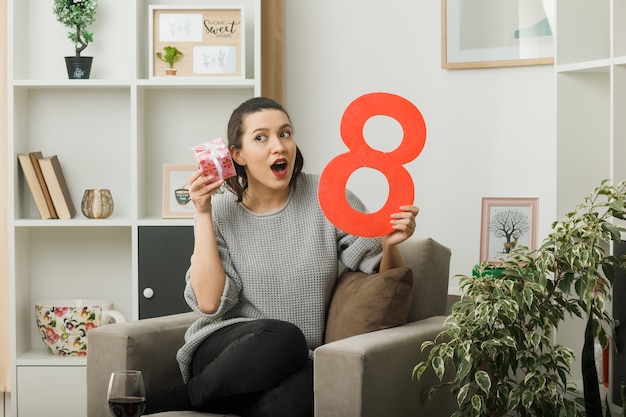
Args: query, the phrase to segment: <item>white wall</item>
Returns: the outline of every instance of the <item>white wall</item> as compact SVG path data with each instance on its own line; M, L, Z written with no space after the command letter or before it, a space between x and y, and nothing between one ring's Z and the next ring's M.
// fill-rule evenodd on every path
M339 135L340 119L347 105L360 95L376 91L383 91L401 95L415 104L423 114L427 127L426 145L421 155L406 166L413 178L416 190L415 204L420 207L416 236L434 238L452 249L451 275L470 274L479 257L481 197L539 197L539 242L547 235L556 212L555 76L552 65L468 70L441 70L441 0L408 1L404 0L320 0L310 1L288 0L286 4L286 105L295 126L296 139L305 157L305 171L319 173L334 156L347 151ZM387 186L383 176L375 171L363 169L352 176L349 185L373 211L380 208L386 199ZM384 151L391 151L400 142L401 130L394 122L378 117L366 125L365 133L369 144ZM452 289L457 285L457 279L451 278Z

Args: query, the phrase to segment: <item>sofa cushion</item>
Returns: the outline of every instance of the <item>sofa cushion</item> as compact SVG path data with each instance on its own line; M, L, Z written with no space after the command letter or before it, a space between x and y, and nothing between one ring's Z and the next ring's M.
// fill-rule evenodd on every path
M451 253L450 249L430 238L404 242L399 245L407 264L411 266L414 278L413 300L406 321L411 322L433 316L446 315Z
M325 343L356 335L406 324L412 298L413 276L410 265L405 266L378 273L368 274L347 269L342 273L337 282L331 300L327 319L325 335Z

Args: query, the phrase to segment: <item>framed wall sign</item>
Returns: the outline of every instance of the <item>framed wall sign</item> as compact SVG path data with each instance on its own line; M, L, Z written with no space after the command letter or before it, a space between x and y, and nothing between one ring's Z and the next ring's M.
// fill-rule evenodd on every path
M163 218L193 218L195 215L195 208L190 199L188 181L191 175L197 171L197 165L185 165L165 164L163 171Z
M477 68L553 64L554 60L554 51L553 20L555 6L553 0L442 0L442 67L448 69Z
M523 245L536 250L537 242L537 220L538 198L482 198L482 204L480 258L480 262L487 261L496 261L506 255L512 249L520 245Z
M174 64L178 76L245 77L245 20L243 7L210 7L150 6L149 13L150 53L149 60L149 78L166 76L165 71L170 65L158 58L157 52L164 53L164 46L174 46L183 53L182 58Z

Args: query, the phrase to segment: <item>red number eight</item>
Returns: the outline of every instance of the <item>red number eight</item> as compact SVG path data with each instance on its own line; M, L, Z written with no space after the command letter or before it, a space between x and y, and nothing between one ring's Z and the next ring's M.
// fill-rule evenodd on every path
M398 212L400 206L413 204L414 196L414 186L411 176L403 165L415 159L424 148L426 136L426 126L421 113L411 102L397 95L379 92L364 95L353 101L346 109L341 120L340 131L342 140L351 151L339 155L330 161L321 174L318 193L321 207L328 220L344 232L354 235L366 237L373 237L385 235L391 232L390 218L391 214ZM389 194L385 205L375 213L363 213L353 209L347 201L345 192L347 181L354 171L363 167L372 168L384 174L389 184ZM403 137L399 146L393 151L386 153L372 148L367 144L363 135L363 128L368 119L377 115L389 116L399 122L403 129Z

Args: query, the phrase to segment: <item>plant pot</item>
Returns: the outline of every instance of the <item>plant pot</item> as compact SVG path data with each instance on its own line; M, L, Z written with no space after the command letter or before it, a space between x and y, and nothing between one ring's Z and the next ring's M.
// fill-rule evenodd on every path
M69 79L89 79L90 73L93 57L69 56L65 58L68 76Z
M171 68L169 68L165 70L165 71L166 76L175 76L177 71L178 70Z

